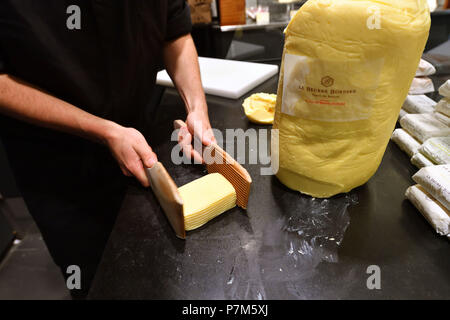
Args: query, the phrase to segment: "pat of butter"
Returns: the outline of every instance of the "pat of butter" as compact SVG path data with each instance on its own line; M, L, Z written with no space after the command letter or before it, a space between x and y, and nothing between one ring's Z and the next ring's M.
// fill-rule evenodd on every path
M258 93L252 95L244 100L243 106L245 114L249 120L255 123L262 124L272 124L274 119L275 107L277 96L276 94Z
M184 204L183 207L186 231L196 229L226 211L236 206L236 192L233 186L225 177L218 173L212 173L191 182L179 188L178 189Z

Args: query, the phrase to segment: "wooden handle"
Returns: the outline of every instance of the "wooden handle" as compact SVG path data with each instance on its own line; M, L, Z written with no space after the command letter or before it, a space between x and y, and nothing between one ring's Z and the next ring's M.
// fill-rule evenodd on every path
M185 122L181 120L176 120L173 122L174 128L175 129L181 129L179 128L183 127L187 126Z

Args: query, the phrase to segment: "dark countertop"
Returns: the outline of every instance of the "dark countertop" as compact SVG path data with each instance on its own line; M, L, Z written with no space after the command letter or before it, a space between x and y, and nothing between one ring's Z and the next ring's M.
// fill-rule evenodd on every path
M91 299L392 299L440 298L450 299L450 242L444 237L439 236L409 201L405 200L404 191L413 183L411 176L418 170L409 163L409 158L390 142L379 170L367 184L354 190L348 195L341 195L328 200L313 199L288 189L274 177L260 175L260 165L245 165L253 179L252 190L247 211L237 208L228 211L199 229L189 232L185 241L176 237L151 191L131 186L110 238L90 294ZM155 133L149 141L179 187L205 174L203 166L187 165L175 166L170 159L170 152L175 143L170 141L171 123L175 118L184 118L182 101L173 90L167 90L155 120ZM257 129L268 127L249 124L241 108L242 100L230 100L209 96L208 100L212 126L221 130L228 128ZM369 265L378 265L381 271L381 290L369 290L366 284L369 276L366 272ZM276 92L278 77L274 77L252 92Z

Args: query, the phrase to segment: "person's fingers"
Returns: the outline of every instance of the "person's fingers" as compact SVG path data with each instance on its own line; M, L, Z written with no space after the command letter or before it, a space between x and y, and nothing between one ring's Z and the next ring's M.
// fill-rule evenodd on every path
M194 163L200 164L203 163L203 159L201 154L193 147L193 141L191 133L189 132L187 128L185 128L185 130L182 134L179 143L182 148L184 154L190 159L194 159Z
M193 148L191 150L191 156L194 160L194 163L200 164L204 163L204 161L201 155Z
M126 165L127 169L135 176L144 187L148 187L149 183L142 161L138 160L136 160Z
M216 143L216 140L212 129L211 128L207 128L209 129L204 130L202 139L202 143L207 146L208 146L212 143Z
M123 174L128 177L132 177L134 175L124 166L120 166L120 168Z
M191 158L192 148L192 136L188 130L187 127L181 127L179 133L178 138L178 142L181 147L183 152L187 158Z
M151 168L158 161L156 155L146 141L143 139L144 140L139 142L134 145L134 150L136 151L140 158L142 162L147 168Z

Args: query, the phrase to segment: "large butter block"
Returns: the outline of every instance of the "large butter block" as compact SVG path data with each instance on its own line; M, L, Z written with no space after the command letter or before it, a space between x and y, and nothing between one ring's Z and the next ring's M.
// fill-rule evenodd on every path
M377 170L417 69L429 33L430 15L426 0L369 1L357 0L309 0L302 6L285 30L285 42L273 129L279 129L279 152L271 153L279 158L279 170L276 176L288 187L316 197L328 197L341 192L346 192L368 181Z
M185 222L185 227L186 231L196 229L226 211L236 206L236 192L233 186L225 177L218 173L212 173L191 182L177 189L183 201L183 210Z

